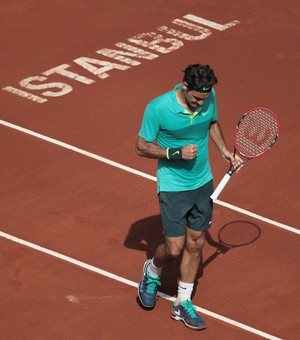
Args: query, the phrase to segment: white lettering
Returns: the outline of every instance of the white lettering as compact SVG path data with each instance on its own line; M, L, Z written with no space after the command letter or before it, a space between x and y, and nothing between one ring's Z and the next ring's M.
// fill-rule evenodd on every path
M98 76L99 78L104 79L109 77L110 75L105 72L115 69L122 70L126 70L131 67L129 66L112 63L96 59L84 57L80 57L82 58L75 59L74 62L78 64L82 67L86 69L90 72ZM104 66L105 67L98 68L94 66L92 66L92 64Z
M164 26L159 27L158 30L162 31L180 38L183 39L192 41L197 40L201 40L206 38L212 34L212 33L209 29L198 26L179 19L175 19L172 23L176 24L195 31L200 33L200 35L192 35L178 31L174 29L169 29L168 27Z
M147 52L141 49L135 48L135 52L128 52L116 50L108 49L102 49L98 51L97 52L97 53L108 57L113 58L124 63L128 64L132 66L136 66L142 64L139 62L123 56L128 56L147 59L152 58L152 59L158 57L158 56ZM130 48L134 49L134 47L129 45L127 45L120 43L115 44L119 47L124 45L128 48Z
M158 55L150 52L146 51L125 43L120 42L115 44L116 46L130 51L136 54L136 57L145 59L150 60L152 60L158 57Z
M200 23L204 25L215 29L221 31L223 31L236 25L240 23L240 21L236 20L235 20L224 25L219 24L194 15L188 14L189 15L185 15L184 18L195 22Z
M91 73L102 79L110 77L109 71L115 69L124 71L142 63L129 57L141 59L152 60L158 57L159 55L122 42L119 42L114 45L124 50L119 50L103 48L95 52L101 55L120 61L125 64L119 64L87 57L81 57L74 60L74 62ZM56 74L79 82L88 85L92 84L96 81L84 76L68 70L71 66L67 64L62 64L46 71L41 74L45 76L35 76L24 79L19 83L23 88L31 90L48 90L41 93L45 96L54 97L65 95L73 90L72 86L59 82L44 83L37 84L34 82L45 82L48 76ZM178 49L184 45L183 41L173 38L165 38L160 34L153 32L138 34L126 40L130 42L164 54L172 52ZM172 23L194 31L198 34L189 34L164 26L157 27L158 31L163 32L181 39L191 41L201 40L208 37L212 34L211 30L180 19L174 19ZM219 31L223 31L239 24L239 20L235 20L226 24L222 25L191 14L188 14L182 17L188 20L214 29ZM47 99L19 89L11 86L2 87L3 90L38 103L45 103ZM56 89L56 91L49 91L49 89Z
M128 39L131 42L141 46L146 47L150 49L155 50L161 53L169 53L183 46L183 42L179 40L175 39L170 39L168 38L164 39L163 36L154 32L149 32L151 33L144 33L140 34ZM171 44L172 45L168 48L160 46L161 43ZM150 41L142 40L147 37L152 39Z
M15 88L11 86L7 86L3 88L2 89L8 92L33 101L39 103L43 103L47 101L47 99L37 96L22 90Z
M46 91L42 93L43 95L51 97L55 97L64 95L72 91L73 88L69 85L62 83L55 82L53 83L34 85L36 84L31 84L32 81L39 81L39 82L47 80L47 78L42 76L37 76L33 77L30 77L22 80L20 83L21 86L27 89L34 90L39 90L53 88L58 88L62 90L58 92Z
M123 55L131 56L133 57L137 55L133 53L109 49L102 49L98 51L95 52L97 53L114 59L125 63L134 66L136 66L141 64L140 62L133 60L129 58L124 57Z
M67 64L63 64L61 65L51 69L44 72L42 73L47 76L48 76L56 73L69 78L85 84L89 85L95 82L94 80L87 78L70 71L65 70L71 66Z

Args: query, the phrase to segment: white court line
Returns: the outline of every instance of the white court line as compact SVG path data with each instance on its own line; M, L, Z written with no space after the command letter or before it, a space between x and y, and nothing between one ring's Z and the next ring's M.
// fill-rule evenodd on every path
M84 150L71 145L60 141L35 132L2 120L0 120L0 124L27 134L46 141L59 146L65 148L107 164L148 179L153 181L157 181L156 177L123 165L105 158ZM300 230L296 228L272 220L253 213L243 209L219 200L215 200L215 203L223 206L227 208L238 212L270 224L277 227L300 235Z
M300 235L300 229L295 228L267 218L261 216L257 214L253 213L241 208L235 206L225 202L219 200L215 200L214 203L216 203L220 205L236 211L240 213L254 218L270 224L275 226L289 231Z
M99 274L101 275L128 285L137 288L138 284L132 281L103 270L96 267L77 260L70 257L48 249L32 243L21 239L0 231L0 236L7 239L11 241L25 246L54 257L59 259L73 264L77 266ZM196 306L197 311L203 314L207 315L211 317L232 325L236 327L255 334L264 338L272 340L282 340L279 338L254 328L233 320L223 316L200 307ZM175 301L175 298L165 294L159 292L159 296L170 301Z

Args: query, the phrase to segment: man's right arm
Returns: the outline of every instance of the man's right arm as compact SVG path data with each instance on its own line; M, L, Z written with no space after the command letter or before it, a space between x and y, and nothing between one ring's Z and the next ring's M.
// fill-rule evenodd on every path
M140 156L145 157L158 159L167 158L167 150L164 148L159 147L155 142L148 142L144 139L140 137L139 136L136 145L136 153Z
M181 148L168 148L170 149L159 147L156 142L148 142L144 139L139 136L136 145L136 152L139 156L158 159L182 159L189 160L194 159L197 155L198 150L198 146L193 144L189 144Z

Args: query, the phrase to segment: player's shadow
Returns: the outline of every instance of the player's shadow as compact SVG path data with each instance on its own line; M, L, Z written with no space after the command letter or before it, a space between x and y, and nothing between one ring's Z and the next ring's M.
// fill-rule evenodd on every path
M160 215L154 215L137 221L133 223L126 238L124 242L125 247L132 249L139 250L145 252L145 258L141 262L141 266L137 269L141 274L143 265L145 260L153 257L157 247L164 242L164 238L162 226L161 219ZM169 295L175 295L177 288L177 279L179 276L179 269L181 257L177 258L169 264L165 266L161 278L161 284L159 291ZM137 300L138 304L140 302Z
M133 223L124 242L125 247L138 250L145 252L145 260L153 257L157 247L164 242L164 236L162 232L162 227L160 215L155 215L143 219ZM220 228L218 237L213 238L208 230L206 233L206 240L207 244L215 249L213 254L203 260L199 268L194 288L194 293L196 292L196 288L199 280L203 275L205 268L218 258L221 255L225 255L232 248L220 242L220 233L224 228L228 228L237 223L243 223L250 224L260 232L260 228L255 224L245 221L233 221L224 225ZM178 282L180 273L179 270L182 256L180 256L165 266L162 274L160 291L171 296L175 296L177 292ZM143 262L142 260L139 270L142 271Z
M125 247L132 249L143 251L146 253L146 258L148 259L153 257L157 247L164 242L164 237L162 231L162 225L160 215L153 216L147 217L132 224L128 234L124 242Z

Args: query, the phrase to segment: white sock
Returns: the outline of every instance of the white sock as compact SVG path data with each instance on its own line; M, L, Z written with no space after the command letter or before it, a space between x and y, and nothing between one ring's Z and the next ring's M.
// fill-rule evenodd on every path
M162 268L159 268L155 266L153 262L153 257L150 264L148 267L148 274L149 274L154 277L159 277L161 276Z
M176 304L180 304L185 300L189 300L191 299L191 295L193 291L194 283L185 283L181 281L179 281L178 288L178 292L177 297Z

